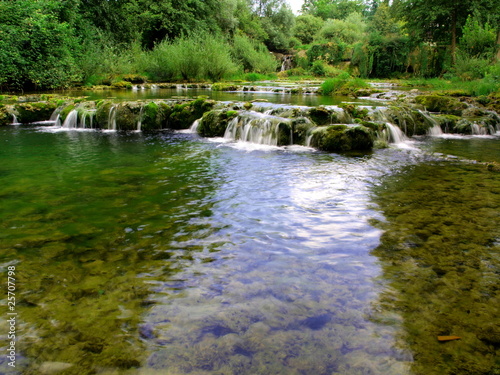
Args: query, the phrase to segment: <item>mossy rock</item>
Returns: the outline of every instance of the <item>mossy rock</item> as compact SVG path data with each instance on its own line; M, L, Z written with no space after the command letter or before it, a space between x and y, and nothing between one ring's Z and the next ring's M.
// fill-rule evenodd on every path
M175 129L188 129L193 123L195 121L201 118L204 114L212 109L215 103L214 101L201 98L194 101L175 105L172 110L167 121L169 127Z
M331 122L332 112L325 108L320 106L321 107L314 107L309 110L308 115L315 124L319 126L331 124Z
M95 124L97 128L106 129L110 128L109 123L109 119L111 108L112 108L114 104L110 101L103 101L96 104L97 108L95 116Z
M430 129L434 126L434 122L422 113L422 112L407 106L390 106L384 113L388 121L396 125L409 137L416 135L426 135Z
M292 120L293 136L293 143L296 144L305 146L307 142L307 138L315 127L315 126L308 118L303 117L297 118Z
M438 116L434 116L434 117L438 122L443 132L447 133L451 133L455 132L455 129L457 122L461 120L461 117L456 116L452 115L436 115Z
M0 105L0 126L4 126L9 125L12 123L13 119L11 112L10 114L7 107L2 105Z
M462 116L462 111L468 107L467 104L463 103L456 99L451 97L446 96L432 95L421 95L415 97L416 103L420 104L425 107L425 109L431 112L438 112L446 114L450 114L458 116Z
M293 127L291 123L289 122L280 122L278 126L278 135L277 144L278 146L282 146L291 145L292 141L296 141L293 139L292 131Z
M339 107L341 108L347 113L355 119L366 119L369 111L365 108L358 108L360 107L354 104L341 104Z
M52 114L57 107L55 103L51 102L36 102L34 103L22 103L16 104L14 108L18 114L17 116L19 123L32 123L41 121L45 121L49 120Z
M116 126L117 130L137 130L141 112L142 103L132 102L120 103L116 108Z
M116 82L112 83L111 87L117 89L132 89L133 87L132 83L127 81L118 81L120 82Z
M229 84L221 83L216 83L212 85L212 90L217 91L236 91L240 88L238 86Z
M205 137L220 137L224 136L228 124L232 119L236 117L238 113L237 111L217 110L213 110L204 114L200 122L197 130L199 135Z
M367 151L373 149L374 141L373 133L367 128L361 125L351 126L340 124L342 125L335 125L320 127L313 131L313 136L311 142L312 146L316 147L322 151L335 152L360 151Z
M158 104L154 102L151 102L143 106L142 112L141 125L141 130L146 131L158 129L161 129L162 125L162 120L160 114L160 108Z
M71 104L67 106L60 112L59 117L61 122L64 122L70 112L75 109L75 105L73 104Z

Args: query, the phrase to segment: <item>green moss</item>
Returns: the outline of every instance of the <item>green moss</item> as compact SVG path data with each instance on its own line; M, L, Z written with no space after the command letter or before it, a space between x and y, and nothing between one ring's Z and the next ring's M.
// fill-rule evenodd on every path
M156 129L161 129L161 125L162 121L160 116L160 108L158 104L154 102L150 102L144 106L142 113L141 126L141 130L146 131Z
M185 103L179 104L174 105L173 110L170 114L167 122L169 127L175 129L188 129L193 123L195 121L199 119L214 106L215 102L211 100L207 100L203 98L199 98L194 101Z
M341 108L355 119L364 119L367 117L368 113L368 109L364 108L360 109L358 105L352 104L344 103L338 106Z
M389 283L387 291L380 296L377 309L382 308L402 315L404 328L404 339L413 353L412 373L453 375L458 374L496 374L500 368L498 360L499 341L497 319L500 294L496 281L500 267L499 248L500 229L497 208L500 204L498 191L499 175L488 171L483 165L460 163L445 166L441 163L426 163L408 168L402 173L389 178L384 184L375 189L376 201L388 222L376 224L384 230L380 246L372 253L380 259L383 271L383 278ZM437 342L437 335L458 335L462 340L444 343Z
M213 110L204 114L201 120L197 130L199 135L206 137L222 137L224 134L230 120L234 118L238 115L238 111Z
M112 83L111 87L113 88L120 89L132 89L133 87L132 83L125 81L120 81Z
M8 111L6 106L0 105L0 126L4 126L8 125L12 123L12 116Z
M44 121L48 120L56 108L56 104L49 102L36 102L32 103L19 103L15 105L15 109L18 114L18 121L21 123L31 123L40 121Z
M303 118L298 118L292 119L291 123L293 131L293 143L296 144L305 146L307 142L307 138L312 130L316 126L307 118L301 117Z
M217 91L236 91L238 90L238 86L233 85L225 83L216 83L212 85L212 90Z
M321 107L314 107L310 109L308 115L315 124L320 126L324 125L331 124L331 117L332 115L330 111L325 108L320 106Z
M331 152L361 151L372 150L374 143L374 138L372 132L367 128L363 126L332 125L317 128L313 132L313 136L311 141L313 146L321 150Z
M431 112L437 112L459 116L461 115L463 110L467 108L467 104L461 102L454 98L445 96L433 95L422 95L415 97L415 101L425 107L425 109Z
M59 113L61 122L64 122L66 118L71 111L75 109L75 105L73 104L71 104L67 106Z

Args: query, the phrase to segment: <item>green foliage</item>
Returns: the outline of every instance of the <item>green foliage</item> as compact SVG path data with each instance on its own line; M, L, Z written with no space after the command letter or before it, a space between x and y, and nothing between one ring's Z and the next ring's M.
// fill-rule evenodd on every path
M244 71L251 71L259 73L267 73L276 71L279 62L268 51L263 44L253 41L245 35L238 33L233 38L232 54L234 59L243 66Z
M344 53L347 47L345 43L338 41L340 42L330 42L323 44L317 44L312 46L307 52L307 56L310 64L317 60L322 60L330 64L334 64L339 62L343 60Z
M317 76L325 76L326 70L323 61L317 60L318 61L314 61L311 67L311 73L312 73Z
M294 36L298 38L302 43L307 44L311 43L317 33L321 28L323 24L323 20L321 18L308 14L297 16L293 32Z
M335 19L330 19L326 21L316 36L316 40L321 41L332 41L330 40L339 41L347 44L351 44L364 40L366 25L363 21L361 14L357 13L352 13L345 20Z
M73 26L67 22L64 16L64 11L72 11L65 8L65 4L48 0L31 1L21 0L19 1L0 1L0 59L2 63L0 67L0 86L12 89L48 89L66 87L80 78L76 60L76 56L79 50L78 37Z
M336 77L331 79L328 79L321 84L320 90L321 94L326 95L336 94L339 95L352 95L356 96L358 90L362 89L366 89L371 86L363 80L359 78L354 78L350 76L347 72L343 72Z
M455 66L453 67L453 71L456 76L462 80L468 81L473 80L484 78L488 71L490 63L488 60L482 58L470 57L460 53L458 54Z
M474 58L491 58L495 52L497 35L496 34L496 30L487 23L483 25L479 22L478 16L472 16L470 14L462 30L463 34L459 45L460 49L466 56Z
M349 14L354 12L361 13L366 12L367 6L362 0L338 0L334 1L324 0L305 0L302 10L304 14L310 14L321 18L325 20L330 19L338 19L343 20L347 18Z

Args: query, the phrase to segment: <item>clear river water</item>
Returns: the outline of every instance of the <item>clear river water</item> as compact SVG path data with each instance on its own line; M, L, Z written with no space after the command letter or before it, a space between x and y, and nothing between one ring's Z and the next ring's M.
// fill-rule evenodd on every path
M0 373L45 374L396 374L500 374L499 276L500 272L500 173L489 171L485 163L500 162L499 136L457 136L419 137L400 145L363 154L327 154L304 146L276 147L216 139L204 139L190 133L167 131L154 133L69 130L51 127L8 126L0 129L0 267L7 286L7 270L15 269L16 369L5 355L0 356ZM7 288L2 289L1 351L8 352ZM457 340L439 341L437 336L458 336Z

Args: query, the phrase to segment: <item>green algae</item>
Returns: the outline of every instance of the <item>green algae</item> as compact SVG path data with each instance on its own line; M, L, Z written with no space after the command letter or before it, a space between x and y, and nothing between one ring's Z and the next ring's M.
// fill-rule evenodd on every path
M380 260L383 270L382 280L388 283L388 290L381 295L378 309L400 313L404 320L405 333L402 338L412 351L415 359L412 368L412 374L495 374L500 372L498 336L497 321L500 294L496 282L500 268L500 223L498 213L500 205L500 180L498 174L488 172L484 166L464 163L451 164L433 163L426 165L416 165L389 179L381 186L375 189L375 199L387 221L376 224L385 230L380 245L373 252ZM445 343L437 342L438 335L458 335L462 340Z

